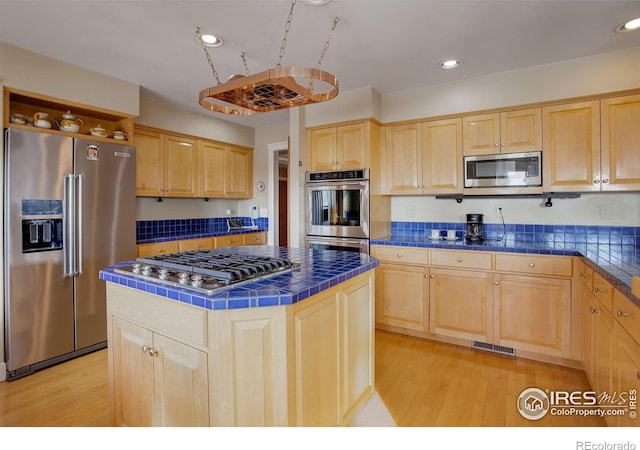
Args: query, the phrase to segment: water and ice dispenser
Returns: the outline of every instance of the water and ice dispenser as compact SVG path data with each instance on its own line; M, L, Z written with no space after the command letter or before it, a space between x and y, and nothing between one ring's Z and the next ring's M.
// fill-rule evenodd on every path
M63 240L64 230L62 217L50 217L52 216L62 216L62 200L22 200L22 213L23 217L30 217L22 220L22 252L25 253L59 250L63 248Z

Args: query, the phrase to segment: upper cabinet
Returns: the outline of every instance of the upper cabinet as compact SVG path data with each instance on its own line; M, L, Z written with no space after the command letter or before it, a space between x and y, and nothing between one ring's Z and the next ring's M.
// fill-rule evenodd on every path
M370 164L369 152L370 142L370 122L361 122L357 123L326 127L308 129L308 141L309 145L307 171L313 171L352 170L350 169L368 168Z
M544 192L562 192L599 191L601 174L600 163L600 100L573 103L543 107L543 186Z
M253 153L252 149L209 141L200 140L199 145L199 180L198 197L213 198L253 198Z
M134 141L137 151L137 160L136 195L141 196L161 197L216 198L251 198L253 194L253 149L174 134L169 134L156 130L137 127Z
M540 151L542 147L542 125L541 108L530 108L526 109L468 116L463 116L463 152L465 156L485 155L489 154Z
M196 145L195 140L168 135L142 129L136 129L136 135L134 139L134 144L136 148L136 195L140 196L167 197L196 197L196 178L193 174L197 167L196 160Z
M544 107L543 112L544 145L543 164L543 180L545 192L564 192L617 191L640 190L640 184L640 108L640 95L627 96Z
M640 94L621 97L610 98L601 100L601 112L602 116L601 127L601 190L608 191L640 190Z
M462 193L462 119L454 118L420 123L387 127L385 131L386 168L389 193L401 195Z

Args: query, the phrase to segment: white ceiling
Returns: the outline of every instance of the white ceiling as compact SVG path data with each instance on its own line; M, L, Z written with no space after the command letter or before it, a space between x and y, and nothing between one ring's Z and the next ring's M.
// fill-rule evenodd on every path
M614 29L624 21L640 16L640 1L549 1L545 0L399 1L334 0L326 6L314 7L297 0L282 65L315 67L335 16L340 18L321 68L338 76L341 91L370 86L382 94L587 56L640 45L640 31L615 34ZM198 103L198 92L216 83L195 33L196 27L216 33L224 39L224 46L209 51L222 81L234 73L245 73L240 54L245 52L250 72L255 73L274 67L277 63L290 4L290 0L176 1L0 1L0 41L141 85L143 96L163 100L181 108L254 127L288 120L286 111L236 118L205 111ZM445 71L438 68L439 61L449 58L462 59L462 66L454 70Z

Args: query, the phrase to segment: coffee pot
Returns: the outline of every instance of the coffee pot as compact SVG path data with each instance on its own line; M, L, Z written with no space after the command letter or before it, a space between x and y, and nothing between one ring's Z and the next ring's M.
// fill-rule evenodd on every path
M468 242L481 242L484 240L483 229L483 214L467 214L467 231L465 239Z

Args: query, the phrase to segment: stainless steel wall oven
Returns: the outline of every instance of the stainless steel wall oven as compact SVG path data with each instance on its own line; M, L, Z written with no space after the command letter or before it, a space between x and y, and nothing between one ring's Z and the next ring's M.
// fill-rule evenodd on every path
M347 171L306 172L306 225L307 245L312 248L319 248L323 245L345 250L356 247L363 253L368 253L368 241L370 236L369 219L369 169L359 169Z

